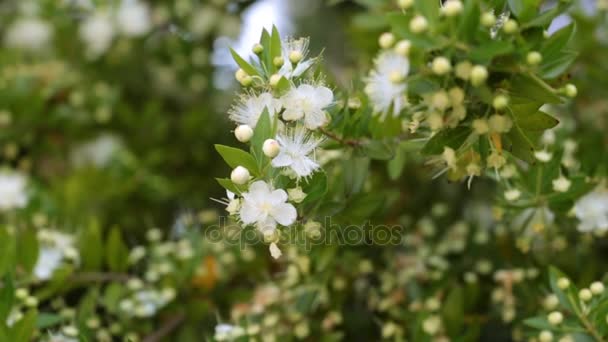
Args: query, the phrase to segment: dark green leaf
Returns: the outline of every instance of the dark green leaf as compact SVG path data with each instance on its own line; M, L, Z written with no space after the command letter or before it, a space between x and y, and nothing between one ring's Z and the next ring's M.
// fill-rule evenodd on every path
M241 57L231 48L230 47L230 51L235 61L239 66L239 67L245 71L248 75L253 76L259 75L259 72L250 64Z
M258 165L254 157L250 154L243 150L223 145L216 144L215 147L217 151L231 168L235 168L238 166L246 167L253 175L259 174L258 169Z
M128 266L128 249L123 240L120 229L119 227L113 227L110 231L107 241L106 245L107 251L106 260L110 270L117 272L121 272L126 270Z
M449 128L441 131L435 134L423 147L421 152L426 155L434 155L443 153L445 147L449 147L454 149L458 149L464 142L471 133L471 128L460 126L455 128Z

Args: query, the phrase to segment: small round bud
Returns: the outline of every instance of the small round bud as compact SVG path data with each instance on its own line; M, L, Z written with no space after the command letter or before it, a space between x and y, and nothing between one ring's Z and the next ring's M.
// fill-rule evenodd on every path
M482 84L487 80L488 76L488 72L485 66L480 65L476 65L472 67L471 72L470 78L471 82L474 86L478 86Z
M561 290L565 290L566 289L570 286L570 282L568 278L562 277L557 280L557 285Z
M261 54L263 52L264 48L261 44L257 43L255 44L254 44L252 48L252 52L257 55Z
M303 58L304 57L301 51L294 50L289 53L289 59L292 64L296 64L300 62Z
M282 76L278 74L274 74L270 77L269 82L270 86L274 88L275 87L276 87L281 79Z
M415 0L397 0L397 5L402 9L406 9L410 8L413 4L413 1Z
M422 15L417 15L410 21L409 26L410 30L414 33L421 33L427 30L428 28L428 22L425 17L421 16Z
M245 87L247 87L251 85L253 81L253 78L251 76L247 75L240 81L240 84Z
M448 0L448 1L444 3L443 7L441 9L441 13L446 16L449 17L457 16L458 15L462 12L463 8L462 2L459 0Z
M378 41L381 48L386 49L387 49L393 46L395 42L395 37L392 33L388 32L386 32L381 34Z
M493 107L497 110L502 110L506 108L509 102L509 100L507 96L500 94L502 95L497 95L493 100Z
M276 157L280 151L280 147L277 141L273 139L266 139L263 144L262 148L263 152L267 157L272 158Z
M576 96L578 91L577 90L576 86L572 84L567 84L564 89L565 95L571 98L577 97Z
M24 304L29 307L37 307L39 303L39 301L36 297L30 296L24 300Z
M231 181L236 184L241 185L246 183L249 181L250 175L249 171L245 168L241 166L236 166L231 173Z
M515 20L511 19L508 19L504 24L502 29L503 29L504 32L508 34L513 34L517 32L518 30L518 24Z
M455 73L457 77L463 80L469 80L471 75L472 65L469 61L464 61L457 64L455 69Z
M592 292L588 289L581 289L578 294L579 298L583 301L587 301L591 300L592 296L593 296Z
M408 40L402 40L398 42L397 43L395 47L395 52L400 55L403 56L408 56L411 48L411 42Z
M284 60L282 56L276 56L278 57L274 57L273 61L273 65L276 67L282 67L284 63Z
M15 291L15 296L17 299L24 300L29 296L29 292L28 289L24 288L20 288Z
M398 71L394 71L389 74L389 78L392 83L401 83L405 78L402 72Z
M558 325L562 323L563 321L563 315L562 313L558 311L553 311L555 312L551 312L547 317L548 322L553 325Z
M444 75L450 72L452 67L450 61L445 57L441 56L435 58L432 63L432 70L435 74L440 75Z
M249 76L243 69L239 68L235 73L235 78L240 84L244 78L248 76Z
M235 129L234 133L237 140L244 143L249 141L252 138L253 134L253 129L248 125L240 125Z
M529 65L538 65L542 60L542 56L540 53L536 51L532 51L527 54L526 60Z
M595 295L599 295L603 293L604 291L604 286L602 282L596 281L597 282L593 282L590 287L591 292Z
M546 330L543 330L539 335L539 341L542 342L549 342L553 341L553 335L550 331Z
M482 25L486 27L491 27L495 25L496 23L496 19L495 15L491 12L485 12L487 13L483 13L480 19Z

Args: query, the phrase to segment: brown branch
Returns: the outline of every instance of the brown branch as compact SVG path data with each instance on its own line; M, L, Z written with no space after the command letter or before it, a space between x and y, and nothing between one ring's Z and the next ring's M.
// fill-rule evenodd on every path
M144 338L142 342L158 342L162 340L162 339L170 334L184 321L186 316L182 313L178 313L166 321L164 323L158 330L149 335Z
M319 128L320 132L321 132L328 137L340 143L351 146L357 146L361 144L361 140L351 139L346 139L342 138L335 134L331 132L327 131L323 128Z

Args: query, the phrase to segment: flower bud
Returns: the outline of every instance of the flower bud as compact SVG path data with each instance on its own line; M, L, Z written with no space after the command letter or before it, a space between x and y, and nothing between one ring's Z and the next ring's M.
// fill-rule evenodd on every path
M568 278L562 277L557 280L557 285L561 290L565 290L566 289L570 286L570 282Z
M509 34L513 34L517 32L518 30L518 24L515 20L511 19L508 19L504 24L502 28L505 33Z
M388 32L384 32L386 33L381 34L379 38L379 44L381 48L386 49L392 47L395 42L395 37L392 33Z
M406 9L410 8L413 4L413 1L415 0L398 0L397 2L398 6L402 9Z
M497 95L493 100L493 107L497 110L502 110L506 108L509 102L509 100L507 96L500 94L502 95Z
M279 68L283 66L284 62L284 60L282 56L278 56L273 58L273 64L274 66Z
M472 122L472 126L473 130L477 135L481 135L485 134L489 132L489 125L487 120L482 118L483 119L476 119Z
M495 15L491 12L485 12L487 13L483 13L480 19L482 25L486 27L491 27L495 25L496 23L496 19Z
M596 281L597 282L593 282L590 287L591 292L595 295L599 295L603 293L605 288L604 287L603 283Z
M252 48L252 52L257 55L261 54L263 52L264 48L261 44L257 43L255 44L254 44Z
M243 69L239 68L236 72L235 74L235 78L239 83L243 83L242 82L244 78L249 76Z
M461 13L463 8L462 2L459 0L449 0L447 1L446 1L441 9L441 13L448 17L452 17L457 15Z
M245 168L241 166L236 166L231 173L231 181L236 184L241 185L246 183L249 181L250 175L249 171Z
M553 190L557 192L567 192L569 189L571 185L571 181L562 175L552 181Z
M521 192L517 189L511 189L507 191L504 194L505 199L509 201L514 201L520 198L521 194Z
M539 52L535 51L532 51L527 54L526 60L529 65L538 65L542 60L542 56Z
M469 79L471 75L472 64L468 61L464 61L457 64L455 69L455 73L457 77L463 80L469 80Z
M577 90L576 86L572 84L567 84L564 89L565 95L571 98L577 97L576 96L578 91Z
M251 85L253 81L253 78L251 76L247 75L240 81L240 84L245 87L247 87Z
M397 43L395 47L395 52L400 55L403 56L408 56L411 48L411 42L408 40L402 40L398 42Z
M482 84L487 80L488 76L488 72L485 66L480 65L476 65L472 67L470 76L471 82L474 86L478 86Z
M580 299L583 301L587 301L591 300L593 294L592 293L590 290L585 288L586 289L581 289L578 294Z
M277 141L273 139L266 139L263 144L262 150L265 155L270 158L275 158L273 157L277 156L280 151L280 147Z
M237 140L244 143L249 141L252 137L254 132L252 128L248 125L240 125L235 129L234 133Z
M282 76L278 74L274 74L270 77L269 82L270 86L274 88L275 87L276 87L281 79Z
M307 194L303 192L301 187L297 186L299 187L288 189L287 188L288 198L289 200L295 203L300 203L306 198Z
M296 64L300 62L303 58L304 57L301 51L294 50L289 53L289 59L292 64Z
M421 33L427 30L428 28L428 22L425 17L421 16L422 15L417 15L410 21L409 26L410 30L414 33Z
M539 335L539 341L542 342L549 342L553 341L553 335L550 331L546 330L543 330Z
M562 323L563 321L563 315L562 313L558 311L553 311L555 312L551 312L547 317L548 322L553 325L558 325Z
M440 75L444 75L450 72L451 68L451 65L450 60L445 57L441 56L435 58L432 63L432 69L435 74Z

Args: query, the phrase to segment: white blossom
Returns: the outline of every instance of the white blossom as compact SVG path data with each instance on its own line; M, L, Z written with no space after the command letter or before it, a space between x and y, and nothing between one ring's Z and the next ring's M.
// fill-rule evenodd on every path
M32 51L41 51L49 42L53 33L53 28L45 22L38 18L34 17L22 18L14 22L8 29L6 33L5 40L7 46Z
M0 171L0 211L5 210L9 210L17 208L22 208L26 206L28 201L28 196L26 190L27 184L27 180L25 176L19 173L10 171Z
M299 177L306 177L310 175L319 168L319 164L310 157L322 140L314 137L302 127L298 127L277 136L277 140L280 146L280 152L271 162L272 166L277 168L282 167L286 167L290 169Z
M277 259L281 257L282 253L280 249L278 248L277 244L273 242L273 243L270 244L269 249L270 252L272 257L275 259Z
M229 118L238 124L251 126L251 128L255 128L259 118L266 107L271 118L281 109L281 104L279 100L273 97L271 93L266 92L258 95L248 94L241 96L237 103L229 110Z
M146 4L136 0L126 0L121 3L116 14L116 19L119 30L127 36L136 37L146 34L151 28L151 21L149 8Z
M375 66L366 79L365 91L369 98L373 106L375 112L382 114L383 119L392 107L392 115L396 117L407 104L407 99L405 94L407 86L404 81L409 72L409 60L405 57L393 51L387 51L380 54L374 61Z
M245 224L256 224L259 230L265 233L275 231L277 223L284 226L288 226L294 223L297 217L297 213L295 208L292 204L287 203L288 195L284 190L280 189L273 190L271 186L263 181L256 181L250 185L249 191L243 194L243 199L241 208L239 212L241 221Z
M309 38L301 38L297 39L289 38L282 42L282 54L284 62L279 71L278 74L288 79L301 76L305 72L313 65L316 59L306 59L308 54ZM302 59L294 66L289 56L292 56L297 55Z
M215 331L214 340L221 341L232 340L241 336L245 333L244 329L238 326L227 324L219 324L215 327Z
M102 168L109 165L116 153L123 147L123 143L117 136L106 133L102 133L98 137L75 148L71 154L71 161L76 167L93 166L97 168Z
M115 33L114 26L112 19L107 13L99 12L87 18L80 26L79 31L80 38L85 42L87 49L87 54L92 58L97 57L105 52L110 47Z
M580 221L578 228L580 232L588 232L596 230L600 231L604 231L608 230L608 191L604 190L595 190L578 199L574 206L574 213Z
M46 280L50 279L55 271L67 257L67 254L72 254L74 250L74 238L70 235L61 232L49 230L42 230L38 232L38 238L40 245L40 249L38 259L33 271L33 273L38 280Z
M306 127L312 130L322 126L328 121L327 115L325 109L333 103L333 93L329 88L322 86L314 86L307 84L303 84L293 88L284 95L281 99L282 104L285 109L283 116L284 120L293 121L303 119Z

